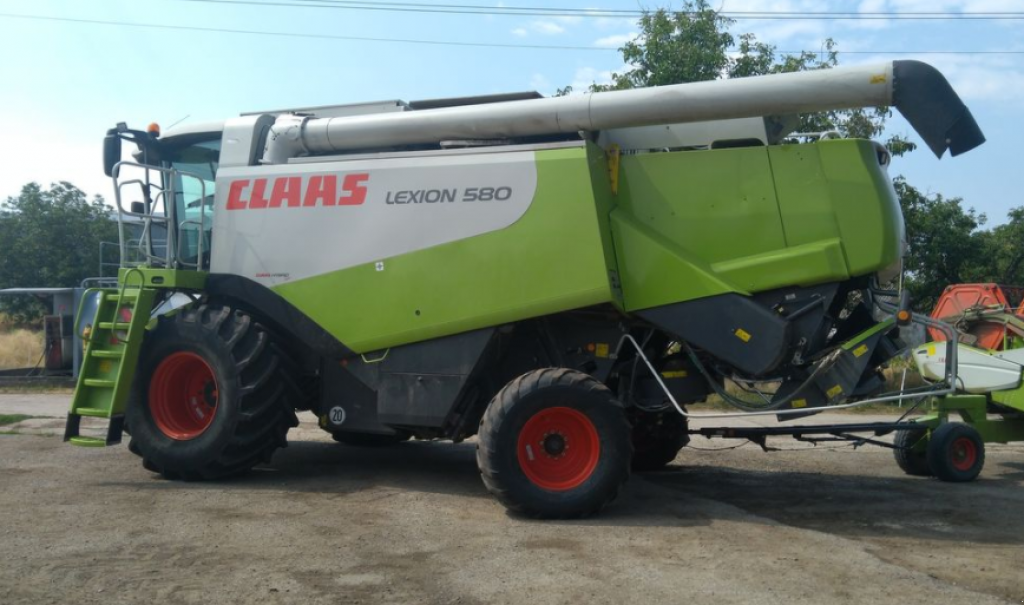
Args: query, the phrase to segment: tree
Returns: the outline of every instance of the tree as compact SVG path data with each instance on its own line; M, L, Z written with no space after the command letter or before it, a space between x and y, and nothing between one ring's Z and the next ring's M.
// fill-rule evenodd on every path
M980 244L980 265L973 277L979 281L992 282L1014 285L1024 285L1024 207L1017 207L1008 211L1008 222L979 234Z
M947 198L939 194L926 195L907 183L903 177L896 177L894 183L907 227L908 253L904 260L907 273L907 284L916 308L927 311L931 309L947 285L975 281L992 281L991 264L984 251L989 232L980 232L979 228L986 222L986 216L975 212L973 208L963 209L961 198Z
M76 287L84 278L97 275L99 263L99 242L117 240L117 224L110 220L109 210L99 195L89 202L85 193L68 182L59 182L44 191L36 182L25 185L18 196L8 198L0 207L0 282L0 288L39 286L44 287ZM16 322L23 323L37 319L46 310L40 303L21 297L2 297L0 309L11 315Z

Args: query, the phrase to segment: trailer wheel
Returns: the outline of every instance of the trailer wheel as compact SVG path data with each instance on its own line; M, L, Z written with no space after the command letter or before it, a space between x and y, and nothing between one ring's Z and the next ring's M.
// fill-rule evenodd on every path
M689 443L688 422L673 409L667 412L651 413L633 409L629 415L632 426L632 442L634 450L632 461L632 469L638 471L649 471L662 469L676 458L680 450Z
M984 440L974 427L961 423L945 423L932 432L927 451L927 459L932 470L938 479L949 482L967 482L975 479L981 471L985 460Z
M286 433L298 423L294 410L301 398L288 361L265 328L243 312L219 304L205 304L160 320L157 328L145 338L126 413L131 435L130 450L143 458L143 467L167 478L190 480L212 479L243 473L260 462L268 462L276 449L287 446Z
M927 458L927 442L924 428L915 430L901 430L896 432L894 442L895 448L893 452L897 464L907 475L916 476L932 476L933 474Z
M481 421L477 451L477 462L485 486L508 509L531 517L554 518L572 518L590 516L615 499L629 475L632 452L630 429L621 404L607 387L588 375L569 369L543 369L527 373L507 384L491 401Z
M381 447L392 446L407 441L412 437L411 433L404 431L399 431L390 435L348 432L338 432L332 433L332 438L336 441L346 445L360 447Z

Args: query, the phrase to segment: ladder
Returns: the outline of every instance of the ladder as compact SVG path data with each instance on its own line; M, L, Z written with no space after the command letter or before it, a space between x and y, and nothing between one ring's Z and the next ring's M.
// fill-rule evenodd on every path
M84 326L89 332L86 338L87 345L65 430L64 441L78 446L103 447L120 443L125 421L124 413L138 360L142 342L157 293L157 289L145 287L145 277L139 269L124 270L119 288L95 288L87 291L84 296L98 296L99 300L93 322ZM83 417L106 418L109 422L106 439L80 435L80 422ZM83 334L80 318L75 333ZM133 275L138 277L137 285L131 285Z

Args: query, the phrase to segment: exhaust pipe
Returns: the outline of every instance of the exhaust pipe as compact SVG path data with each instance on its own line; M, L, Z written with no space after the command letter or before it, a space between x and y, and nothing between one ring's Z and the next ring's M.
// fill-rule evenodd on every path
M330 118L287 115L278 117L269 135L262 163L278 164L305 155L435 143L445 140L513 138L652 125L754 117L895 105L938 158L948 149L953 157L979 146L986 140L972 115L940 72L929 65L918 61L895 61L883 63L639 89L404 112Z

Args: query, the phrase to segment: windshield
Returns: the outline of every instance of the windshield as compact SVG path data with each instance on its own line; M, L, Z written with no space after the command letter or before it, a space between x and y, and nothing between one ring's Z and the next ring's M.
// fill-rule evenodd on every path
M179 261L189 266L195 266L201 269L208 266L210 251L215 193L215 179L218 166L221 141L219 138L196 142L171 151L165 155L165 162L175 169L173 188L175 192L174 209L174 221L178 227L176 237Z

